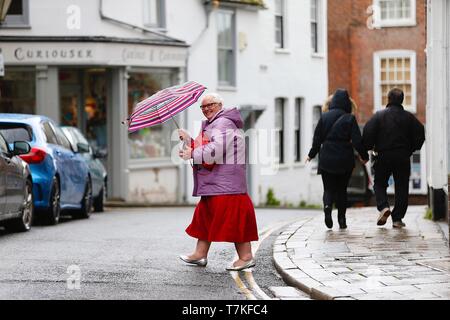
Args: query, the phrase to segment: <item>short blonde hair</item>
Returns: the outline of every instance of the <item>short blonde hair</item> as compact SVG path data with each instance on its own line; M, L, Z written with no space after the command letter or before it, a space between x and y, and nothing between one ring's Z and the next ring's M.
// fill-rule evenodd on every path
M332 99L333 99L333 95L330 95L326 100L323 105L322 108L322 112L324 113L329 111L329 109ZM358 107L355 101L350 97L349 99L350 99L352 111L352 114L356 114L358 110Z

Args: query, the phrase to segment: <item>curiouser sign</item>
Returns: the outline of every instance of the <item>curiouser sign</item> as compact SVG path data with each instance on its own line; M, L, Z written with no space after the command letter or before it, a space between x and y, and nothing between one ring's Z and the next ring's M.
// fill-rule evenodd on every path
M163 67L182 67L186 66L187 49L182 47L178 47L108 43L5 43L1 43L0 48L3 52L5 65L104 65L122 66Z

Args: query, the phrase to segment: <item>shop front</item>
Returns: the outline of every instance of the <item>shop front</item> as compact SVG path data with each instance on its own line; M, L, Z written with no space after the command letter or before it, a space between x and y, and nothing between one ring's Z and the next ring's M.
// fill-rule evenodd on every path
M171 161L171 151L176 143L170 140L174 126L170 123L128 134L127 129L122 123L132 111L136 103L150 96L161 89L184 81L187 52L186 46L182 43L155 44L138 41L119 42L111 40L96 41L92 38L82 41L69 41L65 38L60 41L38 41L30 39L15 39L11 41L2 40L0 45L5 59L5 76L0 79L0 112L39 114L49 116L61 125L79 127L94 148L106 156L103 160L108 172L108 198L137 202L160 203L178 203L182 198L181 167ZM181 124L184 119L177 119Z

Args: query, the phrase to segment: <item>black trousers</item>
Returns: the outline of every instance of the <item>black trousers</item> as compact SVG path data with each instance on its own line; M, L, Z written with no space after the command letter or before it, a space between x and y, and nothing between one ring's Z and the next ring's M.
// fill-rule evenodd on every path
M409 181L411 168L410 159L408 158L401 158L399 159L377 159L374 164L375 177L374 178L374 188L378 210L381 211L386 208L390 208L387 194L388 182L391 175L393 175L395 186L395 205L392 211L392 221L399 221L403 219L406 213L408 207L409 185Z
M324 188L323 199L324 207L332 207L334 203L338 210L339 214L345 214L347 207L347 188L352 172L347 172L343 174L335 174L323 171L321 173Z

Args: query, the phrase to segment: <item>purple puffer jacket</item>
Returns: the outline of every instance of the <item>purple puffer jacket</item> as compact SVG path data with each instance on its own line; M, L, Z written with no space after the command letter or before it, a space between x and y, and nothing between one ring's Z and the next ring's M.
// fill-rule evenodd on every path
M245 140L243 132L243 121L239 111L235 108L232 109L223 109L210 121L207 120L202 122L202 133L210 142L204 145L196 147L193 151L194 169L193 173L194 177L194 185L193 196L206 196L236 194L247 194L245 154ZM211 171L203 167L201 163L215 163Z

